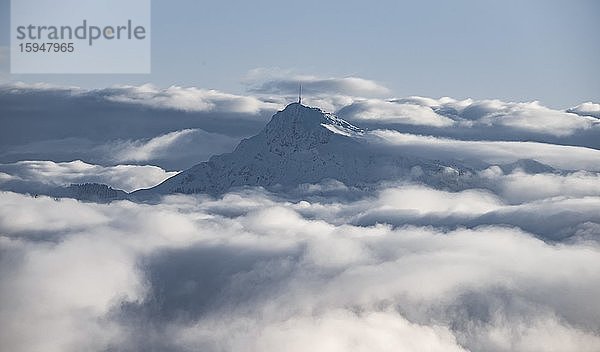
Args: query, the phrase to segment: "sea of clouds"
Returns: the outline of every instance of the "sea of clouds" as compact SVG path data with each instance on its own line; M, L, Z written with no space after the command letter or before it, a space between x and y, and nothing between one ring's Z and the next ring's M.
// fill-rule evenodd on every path
M0 350L17 351L562 351L600 351L600 166L598 104L588 103L562 111L531 103L418 98L388 99L377 97L388 90L374 82L356 78L278 77L276 73L256 70L247 77L251 97L193 88L119 87L98 90L17 84L1 86L0 203ZM230 151L241 138L257 133L283 101L270 95L294 93L298 79L305 85L307 103L323 107L369 129L364 137L384 148L398 148L421 157L465 162L476 168L476 182L451 191L400 180L384 182L365 192L332 180L303 185L284 193L255 188L233 190L221 196L171 195L151 204L123 201L101 204L33 195L46 188L93 181L129 191L154 185L213 154Z
M529 175L518 172L507 175L493 174L500 190L478 189L450 192L409 184L386 185L368 195L356 196L352 189L326 184L301 188L293 199L255 189L228 193L216 199L203 196L169 196L156 204L138 204L127 201L99 204L0 192L0 316L2 349L13 351L150 350L189 351L464 351L597 351L600 347L600 217L599 174ZM324 198L313 191L318 186L333 193ZM542 177L541 182L531 182L532 177ZM533 186L522 192L524 183Z

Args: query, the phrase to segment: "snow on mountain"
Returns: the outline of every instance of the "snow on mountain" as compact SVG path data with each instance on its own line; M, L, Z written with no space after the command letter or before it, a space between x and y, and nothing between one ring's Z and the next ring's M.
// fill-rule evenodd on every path
M140 199L154 195L177 193L197 193L220 194L231 188L240 186L291 187L305 183L315 183L327 179L334 179L349 185L358 187L384 180L407 178L441 187L452 187L457 185L465 179L459 176L471 174L468 168L410 156L398 151L391 151L369 143L362 129L319 109L293 103L277 113L260 133L250 138L242 140L233 152L214 156L207 161L200 163L152 188L134 192L132 197Z

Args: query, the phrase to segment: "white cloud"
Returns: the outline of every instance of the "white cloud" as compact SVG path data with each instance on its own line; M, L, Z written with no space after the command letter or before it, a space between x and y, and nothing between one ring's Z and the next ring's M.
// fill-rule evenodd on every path
M165 154L169 147L181 139L189 136L198 130L187 129L185 130L177 131L173 132L153 138L144 143L131 143L131 145L125 146L115 158L119 161L144 161L156 157L156 153Z
M104 167L104 166L90 164L77 160L75 161L58 163L50 161L22 161L10 164L0 164L0 171L12 177L4 182L13 181L19 181L37 183L52 186L63 186L75 183L84 183L93 182L106 184L114 188L129 191L153 186L176 174L176 172L168 172L155 166L121 165ZM1 182L0 187L4 187Z
M582 147L566 146L543 143L531 142L485 141L466 141L447 138L409 134L391 130L375 130L368 133L367 137L371 142L378 143L392 147L400 147L403 152L432 159L453 160L482 160L489 163L508 163L523 159L532 159L557 168L569 170L581 170L600 171L600 150Z
M149 84L139 86L118 86L98 91L101 94L105 96L107 100L125 103L144 105L156 108L167 108L188 111L202 111L207 112L214 111L256 115L262 110L273 110L279 107L279 105L265 102L250 96L243 96L225 93L215 90L210 90L191 87L185 87L173 86L161 89Z
M284 70L259 68L250 71L243 82L248 85L249 90L254 93L265 94L298 94L300 84L302 84L303 93L308 96L325 94L331 96L337 95L356 96L379 96L389 94L389 89L374 81L352 76L337 78L339 77L329 77L325 78L309 75L299 75L292 72Z
M561 322L561 319L555 315L547 314L549 315L542 315L533 319L520 319L515 321L503 316L495 317L495 321L493 325L481 331L481 348L490 351L521 351L525 352L546 351L566 351L571 350L592 352L596 350L599 342L598 337L582 331Z
M600 123L597 119L580 112L589 111L588 115L592 115L596 105L589 103L583 104L578 108L571 109L567 112L548 108L536 102L517 103L494 100L485 100L477 101L470 99L460 101L446 97L436 99L414 96L405 98L384 100L376 99L355 99L343 106L337 105L340 117L359 123L364 122L374 123L379 125L394 124L428 126L435 128L449 127L448 133L457 137L468 136L488 136L496 139L519 140L535 137L538 141L541 136L564 138L583 133L599 133ZM432 132L444 135L444 130L433 128Z
M0 91L5 91L10 92L14 94L24 94L30 91L58 91L66 93L76 94L85 91L79 87L75 86L70 86L58 85L49 83L41 82L31 83L27 83L20 81L11 81L0 84Z
M178 110L192 112L209 112L236 113L238 118L243 117L250 119L258 119L256 115L265 110L270 111L276 110L281 105L262 101L255 97L231 94L216 90L191 87L172 86L165 88L160 88L150 84L135 86L126 85L100 89L87 89L76 87L59 86L43 83L8 82L0 85L0 90L14 94L25 93L29 91L55 91L74 96L94 96L107 101L139 105L153 108Z
M589 129L598 124L596 119L556 110L550 109L541 105L537 102L523 103L507 103L496 100L485 100L473 104L465 108L477 111L481 114L476 121L480 124L494 126L496 125L509 127L521 130L548 134L558 136L566 136L571 135L578 130L582 130Z
M490 180L492 184L499 188L499 191L503 198L510 200L512 202L521 202L544 199L554 197L569 197L600 196L600 174L583 171L578 171L564 175L547 173L535 174L530 174L517 170L509 174L505 175L500 168L495 165L481 172L482 176Z
M371 205L371 209L376 210L388 210L413 212L419 215L441 213L459 213L473 215L481 214L501 208L504 204L501 200L490 192L482 190L467 190L460 192L451 192L436 190L421 186L414 186L410 185L396 188L390 188L386 189L379 194L377 203Z
M595 303L600 292L600 249L598 242L578 240L551 244L517 228L484 223L470 229L385 225L390 216L374 226L354 226L347 222L373 210L410 214L413 219L432 215L454 217L456 222L509 211L524 213L534 227L538 216L561 214L561 222L575 221L590 239L600 235L590 224L597 220L600 198L581 191L578 197L510 206L486 190L449 192L407 185L381 190L376 196L354 201L290 201L256 190L228 194L218 199L201 196L170 196L155 204L137 204L125 201L105 205L0 193L0 316L2 349L14 351L142 350L267 351L283 350L405 351L440 350L533 351L537 350L590 351L600 348L596 326L600 311Z
M2 197L0 217L1 228L0 233L25 233L27 235L43 231L54 231L67 233L71 231L76 231L94 226L101 226L109 223L110 218L105 215L93 210L91 207L83 207L77 202L73 200L67 200L60 202L53 201L49 198L43 197L37 202L24 202L22 196L10 193L1 193Z
M600 118L600 104L591 102L585 102L567 110L569 112L584 116L592 116L598 118Z
M10 351L153 350L201 351L465 351L599 351L600 235L599 150L531 142L468 141L381 130L367 132L366 141L412 155L445 160L461 159L503 164L528 157L558 168L580 171L534 174L518 169L506 174L497 165L480 172L471 187L454 192L393 181L365 193L334 180L299 186L293 195L272 194L258 188L225 194L221 197L171 195L152 205L120 201L107 205L0 192L0 349ZM535 103L515 103L411 97L391 100L360 100L365 120L465 131L484 125L513 137L524 131L559 136L594 130L594 120L552 110ZM16 182L56 185L83 182L99 182L127 190L151 186L174 174L154 166L101 166L81 162L24 161L0 165L0 186ZM227 111L251 116L281 103L193 88L141 86L89 91L73 90L74 94L90 94L129 104L189 111ZM203 140L216 145L225 139L194 128L179 128L147 138L113 141L104 146L115 160L145 161L180 153ZM384 94L386 90L375 82L352 78L291 77L305 79L309 99L333 105L359 104L351 95ZM285 91L297 83L273 78L258 88ZM338 92L334 99L322 96L328 91Z
M600 148L600 120L589 115L595 115L598 103L585 103L566 111L547 108L536 102L515 103L496 100L457 100L446 97L437 99L414 96L394 99L380 99L381 95L388 95L387 89L375 82L355 77L329 78L296 75L292 72L260 69L249 74L245 82L251 89L249 95L239 95L199 88L174 86L161 88L150 85L134 86L120 86L103 89L84 89L73 87L60 87L44 84L9 83L0 86L0 92L17 106L6 108L14 114L4 114L6 130L2 136L8 145L0 156L6 162L25 159L86 160L97 163L108 162L89 155L75 155L89 153L88 147L97 136L88 132L98 128L98 119L87 111L103 111L104 106L110 106L109 112L101 115L106 124L121 124L125 118L136 130L135 138L119 130L108 130L103 142L112 143L116 140L137 139L133 144L143 143L166 134L190 129L210 131L217 134L239 139L256 133L275 111L296 100L298 81L304 82L304 102L331 111L361 127L378 128L387 126L409 133L419 133L466 140L482 139L500 141L535 141ZM28 127L21 121L34 121L43 125L50 119L55 122L41 138L35 134L24 136L27 141L25 145L14 145L14 135ZM48 105L45 115L41 115L24 106L29 101ZM190 166L192 161L188 158L183 161L159 165L169 168ZM88 129L79 128L80 124L95 127ZM55 150L43 147L54 143ZM204 160L209 156L204 154L196 162ZM181 140L192 138L181 133ZM72 116L59 107L67 107ZM204 149L206 145L201 143L196 147ZM47 104L47 98L57 105ZM217 145L229 142L226 138ZM223 152L218 148L214 153Z
M406 103L398 103L391 101L371 99L367 100L358 100L345 107L344 117L356 121L372 121L390 123L396 123L414 125L421 125L437 127L443 127L452 125L454 121L448 117L442 116L433 111L430 107L421 105Z
M198 343L198 334L212 334L224 341L224 349L234 351L255 351L274 352L283 349L292 352L310 351L321 352L370 351L466 351L456 343L455 337L446 329L438 326L421 326L409 322L399 314L392 311L380 312L354 313L344 310L337 310L318 316L299 316L280 322L266 322L258 326L249 321L234 321L232 326L217 322L183 330L179 336L181 345L193 346Z

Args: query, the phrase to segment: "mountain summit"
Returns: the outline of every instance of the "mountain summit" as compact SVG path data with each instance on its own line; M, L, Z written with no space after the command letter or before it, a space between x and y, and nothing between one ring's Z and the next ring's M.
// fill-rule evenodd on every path
M159 194L184 193L197 193L222 194L231 188L240 186L291 187L305 183L316 183L326 179L335 179L349 185L358 187L380 181L408 177L416 178L427 183L445 184L454 182L462 171L434 161L404 155L398 151L387 150L369 143L364 130L319 109L305 106L299 103L288 104L285 109L276 113L260 133L250 138L242 140L233 152L214 156L207 161L196 165L152 188L136 191L132 195L137 198Z

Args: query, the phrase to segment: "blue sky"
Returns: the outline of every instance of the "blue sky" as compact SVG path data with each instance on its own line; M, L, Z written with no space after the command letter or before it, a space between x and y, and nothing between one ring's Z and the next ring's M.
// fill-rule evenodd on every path
M399 97L413 95L480 99L495 98L511 101L539 100L550 107L569 107L584 101L598 101L600 96L600 20L600 2L592 0L471 1L294 1L240 1L152 0L152 75L9 75L6 54L8 42L9 0L0 0L1 42L4 49L1 78L5 80L75 85L85 87L103 87L118 84L141 84L150 82L159 86L179 85L212 88L234 93L245 93L246 87L242 82L250 70L258 68L275 69L322 77L359 77L376 81L390 89L389 95Z

